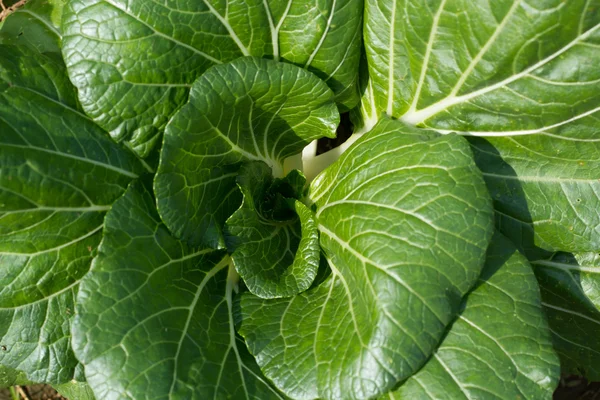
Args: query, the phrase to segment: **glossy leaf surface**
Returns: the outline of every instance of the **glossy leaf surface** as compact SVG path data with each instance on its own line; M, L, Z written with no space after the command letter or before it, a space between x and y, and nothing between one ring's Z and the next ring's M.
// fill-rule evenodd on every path
M71 351L70 324L74 310L74 298L80 280L87 271L100 239L104 215L114 200L122 194L129 182L144 171L133 155L116 144L78 109L74 88L70 85L63 65L53 57L46 57L25 46L0 46L0 344L8 350L0 352L0 364L24 371L32 381L58 383L73 379L77 363Z
M502 234L495 234L488 250L486 263L475 288L463 301L460 314L451 326L446 336L429 361L419 372L408 379L390 398L395 399L538 399L551 398L560 374L559 360L553 348L535 277L527 260Z
M194 245L203 244L221 248L224 244L222 229L226 219L237 210L241 202L241 195L235 181L242 162L261 161L270 166L275 176L283 176L283 159L300 152L310 141L323 136L334 137L339 115L333 99L333 92L317 77L295 66L262 59L248 57L211 68L193 85L189 103L176 114L167 128L155 185L159 213L174 235Z
M106 216L103 239L89 274L83 279L77 300L77 314L73 327L75 353L85 366L86 378L98 399L196 399L217 398L280 399L279 394L270 387L234 330L232 308L238 278L225 252L208 249L193 249L172 237L158 216L152 196L141 184L133 184Z
M365 13L365 45L369 66L370 80L363 110L365 120L386 113L415 126L430 128L442 133L454 132L488 138L473 141L477 158L499 213L499 228L513 240L517 240L523 231L535 231L535 245L551 251L595 251L599 248L600 204L600 167L597 155L599 151L597 133L600 128L600 76L597 65L600 60L600 3L596 0L585 1L537 0L502 0L484 3L474 0L438 0L427 2L412 0L368 0Z
M362 0L326 0L298 1L265 0L185 1L148 4L146 0L73 0L68 3L64 25L65 35L63 52L73 81L80 90L80 99L85 110L118 141L126 140L142 156L148 155L157 142L171 115L186 102L191 85L208 67L248 55L278 59L293 63L315 73L333 89L342 108L351 109L358 101L357 75L362 17Z
M462 298L476 281L484 262L486 249L493 230L491 203L481 176L472 159L467 142L458 136L439 137L433 133L414 129L400 122L386 119L382 121L312 182L310 196L316 205L321 244L332 273L319 286L289 299L265 300L245 293L241 301L241 332L264 373L285 393L294 398L367 398L382 394L416 372L429 357L457 312Z

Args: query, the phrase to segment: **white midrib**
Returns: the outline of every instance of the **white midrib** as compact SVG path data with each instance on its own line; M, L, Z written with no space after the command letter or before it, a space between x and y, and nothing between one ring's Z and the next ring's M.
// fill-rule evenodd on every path
M58 251L62 249L72 245L89 237L103 229L103 223L89 232L71 241L55 247L49 249L43 250L33 253L27 253L5 252L0 251L0 255L7 255L22 256L33 257L48 253L55 251Z
M229 21L216 11L216 9L211 5L209 1L203 0L203 2L209 9L212 14L216 16L221 23L227 30L232 39L236 44L239 48L244 56L249 56L250 54L248 50L241 41L235 32L233 28L229 23Z
M57 35L59 39L62 39L62 35L60 31L50 23L36 13L35 13L28 9L24 9L22 8L17 11L19 13L24 13L30 15L38 20L48 28L55 34Z
M292 4L293 0L289 0L283 14L277 24L278 25L274 25L274 23L270 8L268 4L268 0L263 0L263 4L266 11L270 29L271 33L271 37L273 50L273 56L275 61L279 61L280 56L279 41L279 32L283 23L287 17Z
M591 115L600 111L600 106L575 116L571 118L552 125L547 126L536 129L509 131L470 131L464 133L471 136L486 137L490 137L519 136L537 134L545 133L545 131L560 127ZM435 131L441 134L447 134L457 132L452 130L433 129Z
M273 56L275 61L279 61L279 46L278 33L274 24L273 18L267 0L263 0L263 6L265 10L267 17L271 34L272 45L273 49Z
M442 359L437 353L438 352L434 352L434 357L451 378L458 387L465 397L466 399L470 399L471 397L466 389L463 385L461 381L456 377L450 368L446 365Z
M26 146L14 144L4 143L0 143L0 147L9 147L25 149L43 152L55 155L99 166L100 167L111 170L123 175L133 178L138 178L138 175L130 171L94 160L87 158L82 157L71 154L49 149L31 146Z
M238 370L243 387L246 395L246 399L250 400L249 393L242 368L243 364L237 347L236 340L235 325L233 319L233 305L232 296L234 285L236 285L239 280L239 276L236 271L232 260L229 258L228 265L228 273L226 285L226 291L225 295L228 312L230 342L229 346L234 352L238 366Z
M276 160L272 160L266 157L262 157L259 152L259 155L255 155L245 150L240 147L235 143L225 134L221 130L214 126L213 127L215 130L226 143L231 147L233 151L237 152L252 161L262 161L272 168L275 177L283 177L283 167L280 162ZM258 147L255 140L256 151L258 152ZM254 133L253 138L254 140Z
M152 26L143 20L138 16L131 14L126 8L122 8L115 4L113 0L107 0L106 2L116 9L122 12L145 26L150 30L157 36L161 37L168 41L172 42L179 46L183 47L195 53L200 55L210 61L216 64L221 64L221 61L209 55L190 45L180 41L175 38L158 31Z
M450 94L451 97L455 97L471 74L500 35L508 23L509 20L521 4L522 0L519 0L514 2L510 9L488 40L471 62L460 78Z
M310 66L314 58L320 49L326 38L331 27L332 21L335 13L336 3L337 0L333 0L331 7L330 13L329 17L327 21L326 27L317 45L310 56L304 67L305 69Z
M417 106L427 73L428 68L431 54L433 49L433 45L438 29L440 20L447 0L443 0L440 5L434 17L426 50L416 91L411 105L408 111L408 113L416 111ZM389 111L388 112L389 115L393 115ZM390 105L388 103L388 110Z
M94 205L87 207L54 207L42 206L35 208L23 209L4 211L0 211L0 216L24 213L35 212L73 212L78 213L95 212L99 212L110 211L111 206Z
M582 318L589 321L594 323L600 325L600 321L597 320L578 312L556 306L543 302L542 301L542 306L559 311Z
M559 262L542 260L532 261L531 264L535 266L537 265L547 267L558 269L564 271L585 272L595 274L600 274L600 268L586 267L577 265L573 265Z
M591 35L600 28L600 23L577 37L567 45L544 59L520 72L495 84L489 86L464 95L459 96L451 94L442 100L423 109L405 113L400 119L404 122L411 125L417 125L421 124L433 116L442 112L455 105L467 102L482 95L506 86L516 81L547 64L569 50L583 40L587 39ZM388 114L392 115L390 107L390 103L388 103ZM393 89L393 80L389 80L391 86L389 90ZM393 50L390 50L390 54L393 55Z
M515 180L523 182L530 182L535 183L540 182L560 184L565 183L573 183L594 184L599 183L598 179L565 178L556 177L536 176L507 175L496 174L494 173L482 172L483 177L495 178L505 180Z
M389 49L388 72L388 92L387 115L393 115L394 81L394 42L395 22L396 12L397 0L394 0L391 6L392 13L391 15L389 36L390 34L389 43Z
M550 327L549 328L550 332L555 336L566 342L578 347L579 347L600 355L600 352L589 347L572 341L568 339L561 335Z

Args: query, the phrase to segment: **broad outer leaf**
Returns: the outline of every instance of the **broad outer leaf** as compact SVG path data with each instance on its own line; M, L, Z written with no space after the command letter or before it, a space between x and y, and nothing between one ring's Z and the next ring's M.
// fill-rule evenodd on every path
M498 228L522 247L530 258L541 250L553 252L557 250L572 251L594 251L600 248L600 141L594 138L600 131L600 123L598 128L582 139L563 139L537 135L502 138L471 138L476 161L482 171L495 205Z
M63 50L71 78L80 91L80 99L86 112L118 141L125 140L142 156L147 155L158 140L171 115L185 103L191 85L208 67L249 55L287 61L314 72L334 90L337 101L343 109L351 109L358 102L357 72L361 38L363 0L226 0L218 2L211 0L187 0L164 3L141 0L71 0L66 9L64 23L65 37Z
M255 162L242 166L237 182L244 197L242 205L227 221L226 228L228 250L233 252L232 256L233 264L251 293L263 298L287 297L303 292L309 288L317 275L320 259L319 237L314 213L299 200L289 199L298 217L285 221L276 221L264 216L260 206L272 183L271 170L263 163Z
M561 365L564 372L573 374L582 375L593 381L600 380L600 337L597 333L600 328L600 298L599 294L600 280L600 262L598 253L570 254L560 253L548 260L537 260L532 263L541 288L543 304L549 321L555 348L561 359Z
M365 18L365 45L374 96L367 96L372 103L364 106L365 118L386 113L413 125L433 129L442 133L457 132L468 135L490 137L488 145L475 141L478 163L483 172L501 219L500 230L515 240L520 231L535 230L536 244L549 250L594 251L600 248L600 162L598 156L600 144L597 134L600 129L600 0L499 0L484 2L477 0L367 0Z
M65 0L33 0L20 7L3 22L0 26L0 44L28 45L36 49L41 52L47 52L60 53L60 45L62 37L60 26L62 11Z
M32 381L58 383L73 379L77 362L70 349L70 321L74 311L73 303L80 279L87 271L100 239L104 215L114 200L122 194L130 181L144 171L133 155L116 144L78 109L74 89L70 84L63 65L24 46L19 47L0 45L0 344L7 349L0 352L0 364L24 371Z
M513 244L500 234L495 234L487 254L487 260L476 287L463 301L462 310L433 356L421 370L406 381L390 398L397 399L446 399L451 400L464 399L550 399L560 376L559 360L553 349L549 330L542 308L537 281L526 258L520 254Z
M114 205L105 220L104 236L91 270L82 281L77 300L77 313L73 325L73 349L85 367L86 379L98 399L218 399L222 398L263 400L281 397L268 385L234 329L232 311L232 298L237 282L237 275L223 251L193 249L172 237L157 214L152 196L141 184L135 184Z
M398 121L384 119L312 182L310 196L316 205L321 244L333 273L317 287L289 299L265 300L245 293L241 299L241 332L265 375L289 397L302 399L327 398L371 398L391 390L398 382L411 376L425 363L437 346L449 324L457 314L462 298L476 281L483 266L487 246L493 230L492 207L483 180L473 161L467 142L457 135L439 137L432 133L411 128Z
M283 159L299 152L311 141L323 136L334 137L339 118L331 90L314 75L293 65L262 59L248 57L238 59L230 63L213 67L194 83L189 102L173 118L167 127L158 172L154 183L159 213L173 234L193 245L205 244L213 247L224 246L222 228L225 221L240 206L241 196L235 182L240 163L251 161L262 161L271 167L275 176L283 176Z

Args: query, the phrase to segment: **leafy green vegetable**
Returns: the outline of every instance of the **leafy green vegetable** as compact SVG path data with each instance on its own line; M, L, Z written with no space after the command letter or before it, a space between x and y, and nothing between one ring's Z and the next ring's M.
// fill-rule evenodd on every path
M231 311L238 278L229 258L223 251L192 248L172 237L158 217L152 196L142 184L134 184L113 206L105 219L104 236L90 272L81 282L73 330L75 353L85 366L86 377L98 398L118 398L125 393L134 399L179 398L194 399L217 398L244 398L259 399L282 398L260 375L258 368L247 352L242 341L235 333Z
M270 168L260 161L243 165L238 176L238 184L244 196L243 205L227 220L226 231L228 235L227 248L233 252L232 259L236 269L252 293L263 298L287 297L303 292L309 288L317 275L320 258L319 238L314 213L301 202L292 197L287 199L272 190L285 187L280 183L273 183ZM284 215L286 211L292 215L284 220L272 218L278 213ZM268 209L278 204L283 210ZM269 201L271 198L280 198L281 202ZM294 192L290 186L290 192Z
M79 399L414 399L550 399L562 372L600 380L600 141L600 0L285 0L177 0L32 0L0 22L0 386L31 382L50 383L63 394ZM335 135L353 129L338 112L349 111L355 133L345 142Z
M600 57L600 24L597 1L539 1L501 0L484 4L471 0L438 0L428 3L410 0L367 0L365 14L365 44L369 67L371 104L362 107L369 112L365 119L385 113L417 126L430 128L442 133L455 132L488 138L474 141L475 152L499 214L500 228L511 239L522 230L535 230L535 245L553 251L594 251L600 249L600 181L597 133L600 128L600 73L596 65Z
M552 346L546 320L543 314L536 280L527 261L506 238L496 234L488 251L486 264L476 287L463 301L462 310L433 356L419 372L408 379L390 398L401 399L438 399L479 398L534 399L551 398L559 376L559 363Z
M306 1L256 0L242 1L226 0L221 2L188 0L148 5L146 0L82 0L69 2L65 12L64 26L65 36L63 50L71 78L80 91L80 99L85 110L118 141L127 140L139 155L146 156L154 146L172 114L185 103L191 84L210 66L250 55L285 60L316 73L335 91L337 100L346 109L352 108L358 100L356 69L360 51L360 30L362 19L362 0L320 0Z
M396 121L385 119L311 183L310 199L316 203L321 244L333 273L320 286L288 299L266 300L244 293L241 302L241 332L265 375L281 390L292 398L368 398L387 392L400 381L413 375L429 357L457 312L461 299L479 276L492 230L492 209L485 185L469 153L468 142L457 136L438 137L430 132L416 130ZM396 246L388 246L390 238L396 242Z
M561 358L561 365L565 373L581 374L592 380L600 380L600 366L598 362L600 355L600 336L592 333L597 331L600 325L600 306L598 273L600 273L600 255L596 253L570 254L560 253L547 260L538 260L532 262L541 287L542 299L551 327L555 348Z
M5 44L24 45L31 46L37 49L41 52L48 52L61 53L60 44L62 37L60 26L62 11L64 4L64 0L46 0L44 1L29 1L15 11L4 23L0 25L0 43Z
M74 300L79 282L88 269L100 239L104 215L114 200L122 194L129 182L144 171L135 157L113 142L79 110L73 88L68 81L64 67L52 57L47 57L27 48L0 45L0 190L0 331L0 344L7 350L0 351L0 364L24 371L32 381L58 383L73 379L77 362L71 352L70 339L70 324L74 309Z
M63 396L71 400L96 400L90 387L87 383L83 382L72 381L70 382L55 386L56 391Z
M4 388L16 385L25 385L31 383L27 379L25 373L0 365L0 388Z
M324 136L334 137L339 117L333 98L333 94L325 84L314 75L292 65L249 57L238 59L228 64L213 67L194 83L190 96L190 102L174 116L167 128L155 185L159 213L167 226L176 236L194 245L204 244L213 247L224 247L224 240L222 230L225 221L241 204L241 196L235 182L241 163L260 160L270 166L275 176L283 176L283 159L300 152L311 140Z

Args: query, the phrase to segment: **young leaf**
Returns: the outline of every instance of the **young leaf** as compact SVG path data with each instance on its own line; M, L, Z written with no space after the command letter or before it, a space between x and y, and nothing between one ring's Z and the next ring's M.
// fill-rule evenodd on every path
M242 205L226 222L227 248L232 253L232 259L236 269L251 293L263 298L288 297L307 290L313 282L317 274L320 260L319 238L314 213L298 200L290 199L291 207L297 215L290 220L278 221L266 217L261 207L264 203L264 197L272 187L271 170L264 163L256 162L241 166L238 184L244 197Z
M417 373L408 379L390 398L395 399L488 399L534 399L551 398L560 376L559 360L553 349L547 324L542 308L536 279L526 258L520 254L513 244L500 234L495 234L488 250L486 263L475 289L464 298L460 314L427 364Z
M241 162L261 161L270 166L276 176L283 176L283 159L299 152L311 141L323 136L334 137L339 118L331 90L318 77L295 66L263 59L247 57L238 59L230 63L213 67L194 83L189 102L173 118L167 127L158 171L155 181L155 189L159 213L167 226L175 236L195 245L203 244L213 247L224 246L222 230L225 220L240 206L241 196L235 182Z
M490 137L488 146L480 146L481 141L475 141L478 161L491 191L503 226L515 227L501 230L512 239L521 230L535 230L536 241L551 251L595 251L599 247L600 199L600 168L597 155L600 150L596 136L600 126L600 73L597 65L600 58L600 21L597 1L499 0L483 4L475 0L438 0L426 3L414 0L367 0L365 14L365 43L376 115L386 113L413 125L433 129L442 133L457 132L472 136Z
M543 304L549 322L555 348L561 359L561 365L564 373L582 375L588 379L595 381L600 380L600 366L597 362L600 358L600 338L596 333L600 327L600 281L598 277L600 270L600 261L597 253L573 254L559 253L550 259L533 261L532 263L541 288Z
M261 400L282 398L268 384L234 330L232 311L233 293L237 284L237 275L224 251L192 248L172 237L157 214L152 196L143 185L136 183L113 206L106 216L103 239L91 269L82 282L77 299L77 313L73 325L73 349L84 365L87 380L98 399L118 398L125 394L135 400L180 398L185 399L241 398Z
M154 146L172 114L184 104L192 83L210 66L231 61L242 56L268 57L293 63L316 74L334 90L337 102L345 109L353 108L358 100L357 75L362 23L362 0L289 1L273 0L224 1L216 2L207 0L148 4L146 0L71 0L65 10L64 28L65 36L63 52L73 81L80 91L80 100L87 113L118 141L125 140L142 156L147 155Z
M431 355L457 311L462 298L477 280L485 259L485 252L493 231L492 208L483 180L473 161L467 142L458 136L439 137L434 133L411 128L400 122L384 119L312 182L310 196L315 203L321 244L332 272L319 286L289 299L264 300L246 293L241 298L241 332L265 375L289 397L302 399L325 398L368 398L385 393L417 371Z
M133 155L116 144L77 108L74 88L69 83L64 66L53 58L43 56L26 46L19 47L0 45L0 169L0 346L0 364L24 371L32 381L58 383L73 379L77 362L71 351L70 340L70 323L74 309L73 303L80 279L86 273L100 239L104 215L114 200L122 194L130 181L144 171Z

